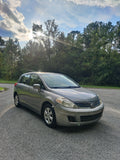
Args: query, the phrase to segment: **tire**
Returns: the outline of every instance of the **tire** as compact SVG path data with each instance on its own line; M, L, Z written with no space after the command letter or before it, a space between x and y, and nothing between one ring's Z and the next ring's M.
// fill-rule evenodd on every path
M17 94L15 94L14 99L14 103L16 107L20 107L19 98Z
M46 125L51 128L56 128L56 118L54 109L48 104L47 103L44 107L43 112L43 116L42 114L43 118L43 119Z

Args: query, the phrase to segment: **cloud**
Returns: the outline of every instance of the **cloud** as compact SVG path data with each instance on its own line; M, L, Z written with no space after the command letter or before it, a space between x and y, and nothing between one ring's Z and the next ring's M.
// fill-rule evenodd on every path
M77 10L79 12L76 12L76 5L74 6L70 4L70 3L63 0L58 0L60 1L54 0L36 0L38 4L36 6L36 10L35 8L36 15L39 15L40 22L43 22L49 19L55 19L58 25L62 26L62 28L66 30L67 29L69 30L71 28L76 28L78 24L78 22L84 23L88 23L89 21L85 16L86 14L82 16L82 15L78 14L81 13ZM37 22L38 20L38 16L37 16L31 20L33 21L31 22Z
M58 0L60 1L54 0L36 0L37 2L35 13L36 15L40 15L32 19L32 22L36 22L39 18L41 23L47 20L48 19L55 19L61 30L65 31L63 32L68 32L72 30L81 30L88 24L95 21L99 21L108 22L111 18L111 7L102 8L104 7L85 5L85 2L87 1L83 1L84 3L84 5L78 5L75 3L70 2L70 0Z
M118 0L113 0L115 1L111 0L65 0L68 1L72 2L78 5L84 5L93 6L106 7L115 7L119 5L120 5L120 1Z
M0 0L0 29L7 31L8 31L8 35L13 36L21 41L25 41L29 40L32 35L32 23L35 23L42 24L49 19L55 19L60 29L60 31L64 31L66 33L70 32L72 30L78 30L82 31L84 27L90 23L96 21L101 21L106 22L114 20L115 21L120 19L120 0L33 0L35 1L27 0ZM31 28L31 30L29 29L27 28ZM1 30L0 33L2 33Z
M13 33L14 37L15 38L19 39L21 41L29 40L29 33L30 33L29 29L25 26L23 22L24 18L23 14L19 12L18 12L16 8L19 7L20 7L21 3L20 0L15 0L17 1L11 0L7 0L6 2L1 0L0 1L0 14L3 19L1 20L0 21L0 28L5 29L3 30L9 31Z
M8 4L10 8L16 9L16 8L21 6L21 1L19 0L7 0Z
M3 15L4 19L5 17L9 17L10 19L14 20L15 22L20 24L19 20L17 19L17 17L13 14L13 12L8 8L8 5L6 4L3 5L1 3L0 10L1 10L1 15ZM4 14L4 13L6 13ZM7 14L5 15L5 14Z

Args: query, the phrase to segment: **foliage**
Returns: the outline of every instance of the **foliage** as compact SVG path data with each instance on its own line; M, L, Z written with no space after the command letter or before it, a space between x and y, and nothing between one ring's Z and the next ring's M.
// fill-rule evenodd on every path
M33 39L28 42L25 47L21 51L18 41L10 39L6 42L6 47L4 50L0 50L0 78L7 79L14 79L18 78L21 73L32 71L43 71L58 72L66 74L70 76L82 84L107 85L120 86L120 22L117 22L115 26L110 22L106 23L100 22L96 22L90 23L84 30L82 34L78 31L72 31L66 35L64 32L60 32L58 26L54 20L47 20L43 25L33 24L32 31L33 29ZM4 44L2 38L0 38L0 45Z
M6 47L3 52L2 55L1 57L0 55L1 61L0 66L1 66L0 70L1 74L0 73L0 78L3 78L7 80L16 79L18 76L18 72L17 74L18 70L17 72L18 63L20 60L20 52L21 54L19 43L17 39L14 40L10 39L6 42Z

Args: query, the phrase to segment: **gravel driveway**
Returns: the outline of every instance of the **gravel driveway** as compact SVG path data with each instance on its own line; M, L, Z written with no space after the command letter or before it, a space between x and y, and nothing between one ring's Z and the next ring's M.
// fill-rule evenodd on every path
M99 94L105 105L105 109L104 114L100 122L95 125L79 127L57 127L57 129L53 129L46 127L40 117L36 114L24 108L15 108L13 102L13 85L9 84L0 84L0 87L5 87L10 88L4 92L0 92L0 160L119 160L120 158L120 90L108 89L90 89Z

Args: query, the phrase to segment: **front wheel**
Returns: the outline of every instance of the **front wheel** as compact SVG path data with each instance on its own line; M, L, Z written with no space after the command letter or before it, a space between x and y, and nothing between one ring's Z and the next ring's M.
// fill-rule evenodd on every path
M17 94L15 94L14 99L14 103L16 107L20 107L19 98Z
M56 118L54 109L48 104L46 105L45 106L43 112L43 118L45 123L48 127L55 128L56 126Z

